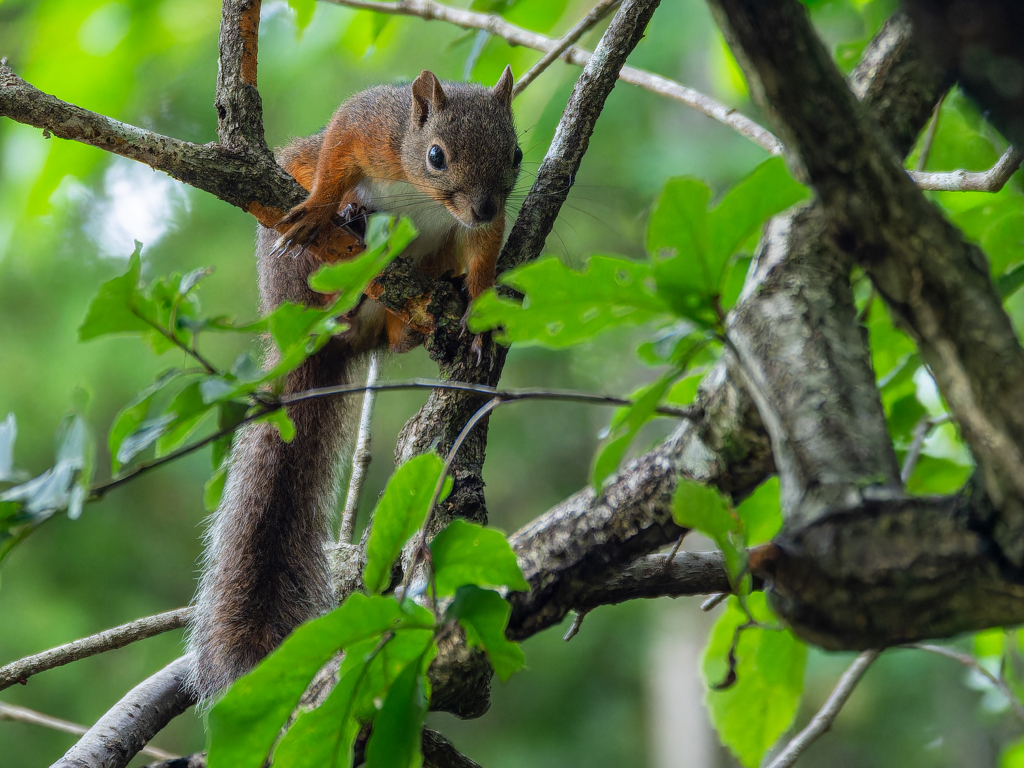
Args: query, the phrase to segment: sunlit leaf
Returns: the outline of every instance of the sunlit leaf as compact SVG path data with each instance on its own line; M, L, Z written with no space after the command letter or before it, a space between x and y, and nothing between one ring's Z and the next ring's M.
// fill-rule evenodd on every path
M742 630L736 647L735 682L725 689L716 690L728 673L728 655L738 628L749 620L736 597L729 597L727 609L715 624L704 653L701 672L709 688L706 698L707 710L722 742L746 768L757 768L767 751L791 724L796 714L802 690L806 663L806 646L788 631L750 627ZM777 621L766 606L763 593L752 593L747 600L748 608L757 622L773 625Z
M153 330L152 325L142 318L156 315L140 290L141 262L141 244L137 242L135 250L129 259L126 272L104 284L90 303L86 317L79 329L79 337L82 342L104 335L124 333L147 333Z
M678 525L699 531L715 541L724 554L731 581L735 582L746 566L746 553L742 521L733 509L730 501L715 488L681 477L673 497L673 518Z
M742 522L747 546L755 546L771 540L781 528L783 521L780 502L779 476L775 475L763 482L740 504L736 508L736 513Z
M206 418L214 412L214 406L205 402L202 397L199 382L192 382L178 393L167 409L166 414L175 416L173 420L156 441L156 452L158 457L165 455L183 445L198 429Z
M654 295L649 284L650 268L645 264L607 256L592 256L584 272L570 270L554 257L543 258L502 275L501 282L527 295L524 303L502 298L493 290L487 291L473 303L469 319L469 329L478 332L500 327L497 337L502 343L536 344L552 348L563 348L586 341L611 328L641 323L666 312L667 306Z
M20 482L26 478L26 473L15 468L14 461L14 446L17 435L17 425L14 413L9 413L3 422L0 422L0 483Z

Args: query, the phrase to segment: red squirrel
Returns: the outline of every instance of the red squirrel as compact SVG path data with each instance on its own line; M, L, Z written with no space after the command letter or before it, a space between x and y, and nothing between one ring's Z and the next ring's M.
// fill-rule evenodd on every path
M279 161L311 194L272 230L259 226L256 239L262 310L268 312L285 300L323 306L328 298L309 289L306 279L323 263L337 258L336 217L355 211L389 211L412 218L420 234L403 252L430 275L464 271L471 299L494 283L495 267L504 234L505 205L517 179L522 158L511 110L513 78L508 66L494 87L442 82L425 70L409 86L377 86L345 100L322 133L293 141L279 153ZM323 398L301 402L287 408L297 430L293 441L284 444L272 424L251 424L242 429L234 442L223 497L210 529L188 640L192 663L188 684L197 696L207 700L254 666L300 624L329 610L333 603L326 548L332 541L329 521L337 499L339 457L345 443L343 408L338 398ZM410 346L406 323L366 296L358 309L345 319L351 326L286 378L286 393L342 383L354 357L385 344L400 351Z

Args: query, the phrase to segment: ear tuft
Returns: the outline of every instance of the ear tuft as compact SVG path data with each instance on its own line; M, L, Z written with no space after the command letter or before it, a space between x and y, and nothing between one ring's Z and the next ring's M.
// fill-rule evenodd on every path
M492 91L494 98L506 106L511 106L513 87L513 74L510 66L507 64L502 74Z
M427 70L423 70L413 83L412 88L413 101L412 108L413 120L420 128L424 125L431 109L435 111L443 110L447 104L447 99L440 82L433 73Z

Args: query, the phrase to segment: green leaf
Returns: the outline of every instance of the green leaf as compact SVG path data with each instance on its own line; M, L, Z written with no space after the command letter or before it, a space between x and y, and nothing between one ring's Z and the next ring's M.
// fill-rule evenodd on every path
M406 541L419 530L425 520L432 495L442 471L444 462L436 454L426 453L412 459L397 469L390 479L373 513L371 530L366 550L367 560L363 575L364 585L371 594L380 594L390 583L392 566ZM445 498L450 491L452 483L451 478L446 478L440 499Z
M395 600L353 593L343 605L329 614L299 627L278 648L250 673L236 681L225 696L211 711L209 716L210 742L208 757L209 768L261 768L282 727L295 707L313 676L337 651L400 629L434 629L434 620L429 611L414 605L400 606Z
M436 536L430 544L435 583L438 596L453 595L459 587L467 585L492 586L506 586L513 591L529 591L530 587L519 568L515 555L503 534L497 530L484 528L457 518Z
M997 627L975 633L973 639L974 651L974 655L979 658L1002 657L1006 646L1006 632L1002 627Z
M467 644L471 647L483 647L495 672L502 681L507 681L511 675L525 666L525 656L519 644L508 640L505 633L511 612L511 605L497 593L474 585L467 585L459 588L453 601L446 612L446 620L457 619L465 631Z
M713 628L702 662L702 673L709 690L706 696L707 710L721 740L746 768L756 768L772 744L785 732L795 717L802 691L806 659L806 646L787 630L773 630L754 626L741 631L736 649L735 683L724 690L714 690L724 679L728 670L728 654L738 627L748 621L737 597L729 597L728 606ZM765 604L764 593L753 593L747 598L750 611L757 621L765 623L776 621Z
M783 520L781 511L779 481L778 476L773 476L760 484L735 510L742 523L745 534L746 546L755 546L770 541L782 527Z
M790 207L809 196L809 189L793 179L782 157L773 157L763 162L750 174L731 188L726 193L708 215L708 229L710 264L724 266L728 259L762 226L766 219Z
M995 281L997 289L1004 300L1016 292L1024 283L1024 264L1020 264L1004 273Z
M1011 743L1004 748L1000 756L999 768L1024 768L1024 737Z
M523 304L499 297L492 288L475 300L471 308L468 325L475 332L501 328L496 337L500 342L563 348L586 341L611 328L642 323L667 311L666 305L655 296L650 287L650 267L644 264L610 256L591 256L585 271L577 272L566 267L555 257L545 257L504 274L500 281L527 295Z
M322 705L311 712L302 713L274 751L274 764L296 768L341 768L352 765L352 746L364 723L369 723L377 714L384 696L399 674L412 662L434 653L433 632L429 629L401 628L393 632L366 638L347 647L339 672L339 682Z
M166 414L175 417L156 441L156 453L158 457L166 455L184 444L214 410L214 405L204 402L201 392L199 381L191 383L179 392L167 409Z
M136 241L136 247L128 262L128 267L125 273L103 284L89 305L86 317L79 329L79 340L85 341L105 335L127 333L147 333L153 330L152 326L141 317L153 314L152 307L140 290L141 262L141 244Z
M426 678L426 668L433 653L428 652L407 665L397 677L388 690L380 711L374 719L372 731L366 749L366 768L420 768L423 763L421 748L421 733L428 706L429 684ZM432 646L430 651L437 650Z
M923 417L927 417L927 411L917 398L915 392L898 398L887 407L887 424L889 433L894 442L898 444L904 444L910 441L917 425Z
M180 369L171 369L160 375L155 382L141 392L120 410L115 417L108 435L108 446L112 462L112 473L117 474L122 466L155 440L162 433L150 430L146 436L152 435L152 439L147 441L132 440L123 452L122 447L128 437L135 434L144 423L154 396L162 389L181 375Z
M657 415L655 411L670 386L679 375L679 370L670 372L632 395L633 404L628 407L617 409L609 430L609 437L603 443L595 457L591 475L591 484L596 493L600 493L604 480L617 469L634 438L643 426Z
M954 493L960 489L974 471L972 467L959 464L948 459L922 455L919 460L914 472L906 484L906 491L913 495L946 495Z
M297 26L300 31L305 29L311 21L316 5L316 0L288 0L288 5L296 13L296 22Z
M746 552L744 542L742 521L733 509L729 500L714 488L680 476L673 498L673 518L678 525L700 531L716 542L725 557L730 580L734 584L746 566Z
M342 314L355 307L368 284L416 237L417 231L410 218L402 218L396 223L387 215L375 214L369 220L366 237L367 250L354 259L324 266L310 277L309 284L315 291L338 294L331 307L333 314Z
M289 443L294 439L296 432L296 428L292 420L288 415L286 408L279 408L270 412L255 421L269 423L275 426L283 442Z

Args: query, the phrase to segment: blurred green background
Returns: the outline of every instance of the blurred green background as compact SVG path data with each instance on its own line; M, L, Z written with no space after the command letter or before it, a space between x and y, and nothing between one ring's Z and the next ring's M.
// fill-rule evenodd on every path
M247 214L140 165L0 119L0 418L13 411L18 420L17 465L35 474L52 465L54 431L66 412L89 398L86 414L102 445L113 414L162 369L182 362L172 353L158 360L135 338L78 343L76 329L97 286L122 271L134 238L144 242L144 276L215 265L201 292L205 309L244 318L254 316L257 299L252 253L254 222ZM568 645L556 629L525 642L529 670L494 688L493 707L474 723L431 716L462 750L489 768L593 766L733 766L700 713L697 662L709 621L691 602L661 600L595 610ZM185 605L193 592L203 519L202 486L210 471L206 451L143 477L88 507L79 521L56 517L18 547L0 571L0 664L138 617ZM213 0L3 0L0 4L0 53L30 83L71 103L194 143L215 141L214 91L220 6ZM269 144L319 130L343 98L371 84L411 78L427 67L445 79L471 78L491 85L507 62L518 77L540 56L439 22L379 16L321 3L303 31L285 1L264 2L259 77ZM609 100L547 250L578 266L593 252L641 255L646 214L667 177L693 174L720 191L765 159L765 152L726 128L672 101L620 84ZM801 766L993 766L1002 746L1019 733L1001 701L950 661L904 651L888 654L871 671L832 731L802 758ZM590 459L610 413L587 406L524 402L492 416L486 477L492 524L510 532L586 484ZM180 631L39 675L0 694L1 700L88 725L131 687L182 652ZM705 91L759 119L701 0L665 0L630 63ZM609 334L596 343L561 353L513 348L503 381L507 386L554 386L624 394L655 377L632 353L644 330ZM520 191L527 192L579 70L557 61L514 105L526 158ZM816 22L846 67L893 6L887 0L812 2ZM391 470L395 434L425 398L408 393L380 396L374 423L374 461L363 497L364 517ZM938 139L929 168L986 167L1001 147L967 107L954 105L964 125ZM18 723L0 722L0 763L9 768L47 765L72 745L74 737ZM590 6L575 0L476 3L543 33L559 36ZM820 705L849 658L814 653L799 725ZM955 487L970 469L953 435L926 451L937 478ZM182 754L203 748L202 722L190 711L157 737L157 746ZM395 379L436 373L421 349L386 361L385 374ZM205 351L223 365L240 351L238 338L210 338ZM947 206L974 213L976 226L987 200L963 195ZM637 449L649 447L669 427L658 423L644 433ZM1019 178L995 199L1020 207ZM894 335L877 354L896 359L902 352ZM100 447L100 477L109 471L109 458ZM601 29L583 38L592 47Z

